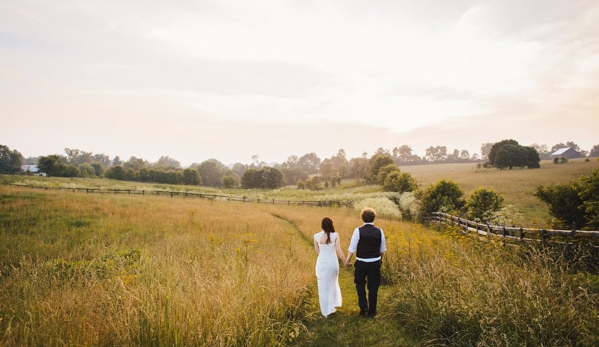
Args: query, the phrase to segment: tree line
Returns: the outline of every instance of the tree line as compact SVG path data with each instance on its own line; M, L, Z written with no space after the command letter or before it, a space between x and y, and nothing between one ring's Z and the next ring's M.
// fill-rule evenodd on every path
M154 163L133 156L124 162L118 155L111 159L108 155L66 148L64 154L54 154L37 158L25 158L16 150L0 144L0 173L18 173L22 164L37 164L39 169L49 176L64 177L103 177L120 180L174 184L199 185L230 188L238 187L247 188L276 188L287 185L296 185L301 189L324 189L339 185L342 179L354 179L367 183L377 183L385 185L385 181L378 177L378 171L383 165L393 164L397 166L439 163L476 162L492 167L509 169L522 167L533 168L538 167L539 160L548 159L550 154L558 148L571 147L589 156L599 156L599 145L595 145L589 152L583 151L574 142L558 143L550 149L545 145L520 146L516 140L504 140L496 143L482 143L481 148L481 155L476 154L471 155L467 150L448 152L446 146L430 146L423 157L414 154L411 146L403 145L390 150L380 147L371 155L364 153L360 157L348 158L344 150L340 149L336 154L328 158L322 159L314 153L308 153L301 156L292 155L284 162L270 167L256 155L252 157L252 163L248 165L240 163L228 167L216 159L210 159L183 169L180 162L168 156L164 156ZM394 180L407 179L396 173ZM401 184L396 182L385 186Z

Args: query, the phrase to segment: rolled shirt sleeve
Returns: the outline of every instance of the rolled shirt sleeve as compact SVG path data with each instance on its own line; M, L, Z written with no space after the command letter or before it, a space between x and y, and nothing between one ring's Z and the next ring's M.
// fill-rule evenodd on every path
M357 247L360 237L359 228L356 228L353 233L351 238L350 243L348 250L350 253L354 253L354 255L357 251Z

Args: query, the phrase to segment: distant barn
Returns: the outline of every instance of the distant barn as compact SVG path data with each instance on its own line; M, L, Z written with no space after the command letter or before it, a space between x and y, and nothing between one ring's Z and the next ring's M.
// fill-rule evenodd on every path
M22 171L25 172L38 173L39 171L39 169L37 165L22 165L21 168Z
M581 156L580 152L579 152L574 149L570 147L564 147L566 148L561 148L557 150L551 154L551 158L558 158L563 157L569 159L580 158Z

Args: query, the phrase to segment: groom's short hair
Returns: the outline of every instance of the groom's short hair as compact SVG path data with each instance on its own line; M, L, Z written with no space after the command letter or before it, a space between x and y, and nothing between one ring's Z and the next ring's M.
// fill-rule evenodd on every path
M364 223L372 223L374 220L376 216L376 213L374 209L373 208L367 207L368 208L364 208L361 212L361 217Z

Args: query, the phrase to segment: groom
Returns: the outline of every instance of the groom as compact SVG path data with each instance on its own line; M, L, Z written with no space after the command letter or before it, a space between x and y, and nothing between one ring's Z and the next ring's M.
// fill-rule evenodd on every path
M366 208L361 211L361 215L364 225L355 229L353 233L348 251L349 252L345 263L347 267L351 266L351 259L355 253L356 256L354 279L358 296L358 301L360 309L360 316L367 316L373 318L377 315L377 299L378 289L380 284L382 259L383 254L386 250L386 244L383 230L373 225L376 214L375 210L371 208ZM366 285L368 289L368 300L366 293Z

